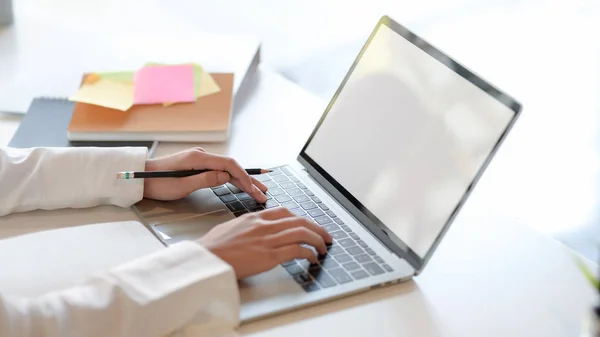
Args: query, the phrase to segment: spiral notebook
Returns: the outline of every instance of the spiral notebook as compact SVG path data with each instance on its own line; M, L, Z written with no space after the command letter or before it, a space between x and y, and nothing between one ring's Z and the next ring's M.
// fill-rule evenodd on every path
M39 97L34 99L30 105L17 130L7 146L17 148L42 147L100 146L101 147L124 146L144 146L152 150L153 142L111 141L69 141L67 134L67 129L74 110L74 103L66 99L56 98Z

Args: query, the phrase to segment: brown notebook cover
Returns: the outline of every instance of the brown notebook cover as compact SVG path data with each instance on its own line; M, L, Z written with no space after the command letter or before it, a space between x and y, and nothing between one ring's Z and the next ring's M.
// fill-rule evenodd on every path
M233 73L210 73L221 88L220 92L202 97L191 103L180 103L165 107L159 104L149 105L135 105L127 111L122 111L80 102L75 103L73 114L68 129L68 133L70 141L145 141L214 142L227 140L230 123L232 107L234 77Z

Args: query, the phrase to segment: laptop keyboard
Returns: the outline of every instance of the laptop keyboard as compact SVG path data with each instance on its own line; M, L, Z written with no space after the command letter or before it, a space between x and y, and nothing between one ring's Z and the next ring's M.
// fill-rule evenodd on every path
M283 167L274 168L271 173L254 176L268 187L267 200L265 204L258 203L250 196L229 183L212 189L215 193L236 216L269 208L281 206L287 208L297 216L302 216L315 222L328 231L334 239L332 244L328 248L328 254L318 256L318 263L312 264L306 259L298 259L286 262L282 265L294 279L306 292L311 292L340 285L393 271L391 267L355 233L331 210L287 168ZM312 246L304 245L309 248L316 252Z

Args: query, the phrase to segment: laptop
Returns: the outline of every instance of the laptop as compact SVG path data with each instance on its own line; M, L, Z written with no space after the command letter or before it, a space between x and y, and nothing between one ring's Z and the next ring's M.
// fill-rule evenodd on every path
M260 204L230 184L198 191L184 199L173 202L144 200L135 206L141 218L164 244L169 245L182 240L198 238L216 225L246 213L279 206L288 207L294 214L310 219L325 228L335 239L328 252L316 265L304 260L288 261L269 271L240 281L241 321L245 322L382 286L406 281L422 272L454 219L521 112L521 104L390 18L385 16L379 20L295 161L273 168L273 172L256 177L269 187L267 204Z

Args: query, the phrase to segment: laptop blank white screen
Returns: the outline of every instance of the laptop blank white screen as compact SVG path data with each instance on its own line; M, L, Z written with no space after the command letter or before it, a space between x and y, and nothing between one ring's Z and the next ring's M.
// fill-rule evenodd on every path
M306 154L391 230L420 257L424 257L509 123L515 112L386 26L381 25L325 118L305 150Z

